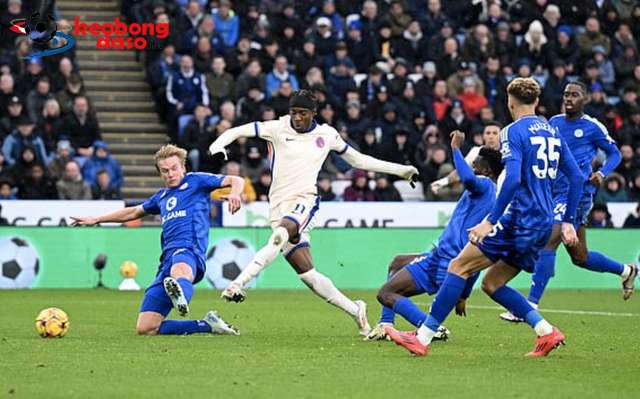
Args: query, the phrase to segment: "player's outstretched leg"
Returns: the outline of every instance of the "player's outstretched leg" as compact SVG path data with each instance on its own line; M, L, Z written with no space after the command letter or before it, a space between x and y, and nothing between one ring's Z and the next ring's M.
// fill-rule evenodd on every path
M482 289L495 301L507 309L517 317L524 319L534 330L537 336L534 350L525 355L529 357L534 357L547 356L550 352L561 344L565 344L565 337L560 330L553 326L544 319L537 310L533 308L526 298L517 291L505 285L509 281L519 273L519 270L501 261L488 269L482 283Z
M219 317L215 311L209 311L202 320L164 320L160 325L157 333L161 335L187 335L197 333L208 333L226 335L239 335L239 331Z
M242 302L246 298L246 294L243 289L246 284L254 278L265 268L274 261L278 254L287 243L289 239L289 233L284 226L279 226L275 228L266 245L257 252L252 260L242 272L229 285L222 293L221 297L228 301L237 302Z

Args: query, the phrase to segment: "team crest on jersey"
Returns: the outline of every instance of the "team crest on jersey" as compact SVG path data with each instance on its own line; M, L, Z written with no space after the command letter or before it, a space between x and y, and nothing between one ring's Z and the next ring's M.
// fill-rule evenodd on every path
M177 199L176 197L172 197L170 198L169 198L166 204L166 207L167 211L172 211L170 210L174 209L177 204Z
M188 188L188 182L186 182L180 186L179 189L180 190L184 190Z
M319 148L323 148L325 146L325 142L323 138L322 137L318 137L316 140L316 144Z
M574 132L574 136L578 138L583 137L584 133L582 129L576 129Z

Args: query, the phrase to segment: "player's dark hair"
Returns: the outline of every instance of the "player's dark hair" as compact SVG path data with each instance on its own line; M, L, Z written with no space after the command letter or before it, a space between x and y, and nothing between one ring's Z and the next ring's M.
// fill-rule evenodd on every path
M317 98L314 93L306 89L302 89L297 91L292 94L290 100L289 105L290 109L295 107L308 109L316 113L317 105Z
M490 120L484 123L484 127L491 126L496 126L501 129L503 128L503 124L498 121L494 120Z
M574 85L579 86L584 95L588 93L588 90L586 85L584 82L575 80L577 81L570 82L565 85L565 89L570 85Z
M479 154L488 164L492 174L496 178L502 173L503 167L501 156L501 152L487 147L482 147L479 152Z
M532 105L537 100L541 93L541 89L539 84L535 80L531 78L525 78L519 77L510 82L507 88L508 94L516 98L520 103L528 105Z

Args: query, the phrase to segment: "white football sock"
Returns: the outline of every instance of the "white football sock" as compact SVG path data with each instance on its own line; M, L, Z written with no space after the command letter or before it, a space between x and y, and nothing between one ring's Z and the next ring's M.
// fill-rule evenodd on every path
M433 338L436 334L436 332L430 329L424 324L423 324L418 328L417 333L417 339L419 340L421 344L425 345L425 346L430 344Z
M542 336L550 334L554 331L552 325L545 320L544 319L540 321L533 327L535 331L538 336Z
M311 270L301 274L299 274L300 279L314 292L319 296L323 298L328 302L342 309L349 314L353 316L357 314L358 310L357 304L338 290L330 279L312 268Z
M531 306L536 310L537 310L539 306L540 305L533 302L529 301L528 301Z
M280 251L286 244L289 238L286 228L279 226L274 231L269 239L267 244L256 253L252 260L240 274L234 280L231 284L239 285L240 287L244 287L250 280L254 278L265 268L274 261Z
M628 265L624 265L623 271L621 275L621 276L623 280L627 278L628 278L631 273L632 268Z

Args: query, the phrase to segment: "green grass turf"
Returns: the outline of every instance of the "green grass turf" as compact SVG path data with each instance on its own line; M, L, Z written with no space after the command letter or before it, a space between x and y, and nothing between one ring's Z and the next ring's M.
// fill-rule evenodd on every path
M632 317L575 314L547 313L548 319L562 328L567 336L567 344L544 359L525 359L522 355L533 347L533 336L528 327L500 322L494 309L470 308L466 320L453 315L445 323L452 331L452 338L447 343L435 343L428 358L417 358L390 342L365 343L357 336L355 326L350 318L306 291L252 291L243 304L228 304L221 301L215 291L198 291L192 304L192 315L201 316L212 306L242 331L241 337L200 335L192 336L137 337L133 329L141 294L96 290L37 290L32 291L0 291L0 398L103 398L173 397L178 398L402 398L407 397L472 398L623 398L640 397L640 389L636 384L640 369L637 338L640 334L640 295L625 303L617 291L548 291L543 305L550 309L560 309L633 313ZM69 334L64 339L40 339L34 331L34 319L39 309L56 305L69 313L72 325ZM372 291L349 293L370 303L370 321L377 320L379 309ZM469 305L488 306L494 304L483 294L475 291ZM421 296L422 307L430 298Z

